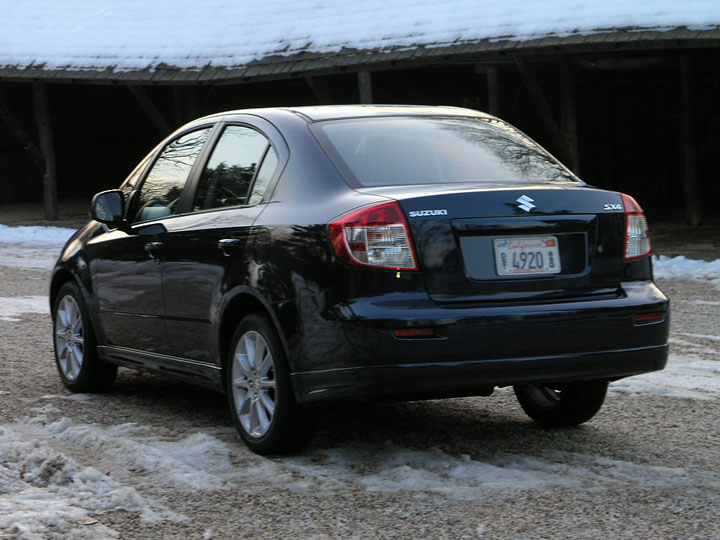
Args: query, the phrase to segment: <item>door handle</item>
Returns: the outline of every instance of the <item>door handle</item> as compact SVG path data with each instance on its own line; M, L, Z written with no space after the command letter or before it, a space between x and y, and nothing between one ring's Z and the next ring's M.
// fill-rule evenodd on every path
M233 238L226 239L222 239L218 241L218 246L225 256L230 256L231 252L235 247L240 245L243 242L239 239Z
M156 256L156 252L162 248L164 244L161 242L149 242L145 244L144 249L153 260Z

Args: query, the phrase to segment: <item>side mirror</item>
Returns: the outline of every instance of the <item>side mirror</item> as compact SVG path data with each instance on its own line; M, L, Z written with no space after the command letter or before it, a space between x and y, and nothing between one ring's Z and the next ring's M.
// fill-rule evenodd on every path
M94 196L91 205L90 214L93 219L109 225L116 225L123 221L124 208L122 191L118 190L107 190L99 193Z

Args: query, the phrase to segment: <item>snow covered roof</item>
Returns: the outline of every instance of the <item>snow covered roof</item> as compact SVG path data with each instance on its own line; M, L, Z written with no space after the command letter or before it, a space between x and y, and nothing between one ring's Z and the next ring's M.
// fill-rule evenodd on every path
M720 3L716 0L597 0L365 0L357 3L344 0L99 0L22 0L0 0L4 4L0 21L0 77L106 78L117 80L207 80L231 77L286 76L290 73L397 60L574 44L636 42L651 39L720 40Z

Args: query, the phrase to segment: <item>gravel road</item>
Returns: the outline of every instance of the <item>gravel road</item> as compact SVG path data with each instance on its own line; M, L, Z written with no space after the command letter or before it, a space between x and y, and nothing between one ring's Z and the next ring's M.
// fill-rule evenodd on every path
M0 538L111 538L134 539L186 538L393 539L530 538L720 538L720 398L716 382L720 360L720 286L706 281L658 280L673 301L672 372L634 384L615 384L601 413L584 427L551 431L534 426L524 415L510 390L500 390L490 397L378 405L357 404L337 406L320 411L316 437L304 454L266 459L249 453L235 435L224 396L172 380L122 369L112 394L74 396L64 389L54 369L49 316L40 297L47 295L47 270L0 265Z

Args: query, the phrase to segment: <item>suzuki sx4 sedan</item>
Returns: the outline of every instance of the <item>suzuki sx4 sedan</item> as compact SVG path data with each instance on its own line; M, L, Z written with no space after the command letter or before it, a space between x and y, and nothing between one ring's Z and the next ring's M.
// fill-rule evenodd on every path
M603 403L610 381L663 368L667 361L669 301L653 282L649 230L641 206L629 195L589 187L524 134L494 116L460 108L393 106L331 106L234 111L201 118L177 130L139 164L119 189L96 194L91 207L92 220L68 241L54 269L50 289L57 368L64 384L73 392L107 391L120 366L171 374L226 392L236 429L250 448L259 453L289 452L310 438L308 404L327 400L431 398L490 395L495 387L513 386L521 406L532 419L546 427L574 426L593 418Z

